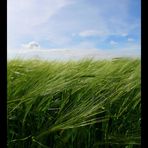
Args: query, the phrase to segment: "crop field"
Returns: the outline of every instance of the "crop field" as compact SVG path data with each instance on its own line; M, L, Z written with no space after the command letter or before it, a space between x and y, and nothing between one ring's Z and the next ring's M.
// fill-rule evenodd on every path
M105 60L97 60L87 59L76 61L54 61L30 60L23 60L17 59L8 61L8 74L7 78L8 84L7 112L8 128L8 135L7 142L8 148L140 148L141 146L141 81L141 60L137 58L133 59L129 58L117 58L119 59Z

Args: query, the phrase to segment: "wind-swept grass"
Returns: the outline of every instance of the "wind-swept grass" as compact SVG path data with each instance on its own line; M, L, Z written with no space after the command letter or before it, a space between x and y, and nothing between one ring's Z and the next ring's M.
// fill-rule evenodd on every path
M140 59L124 59L115 59L111 61L104 60L100 61L88 60L61 62L54 61L50 62L37 60L12 60L8 62L8 97L7 101L8 113L7 117L8 119L8 147L11 148L68 148L110 148L108 147L117 148L129 148L140 147L141 101L140 63Z

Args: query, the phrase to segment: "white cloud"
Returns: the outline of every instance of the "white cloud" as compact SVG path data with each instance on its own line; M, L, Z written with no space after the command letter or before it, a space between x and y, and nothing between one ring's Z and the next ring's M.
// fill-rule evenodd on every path
M81 32L80 31L79 36L83 37L96 36L101 36L104 35L102 36L106 35L106 32L103 30L98 30L100 31L96 30L86 30Z
M30 49L39 49L40 47L39 43L35 41L32 41L26 44L22 44L22 48L24 48L27 49L25 48Z
M128 36L128 33L121 33L121 36L126 37Z
M117 45L119 43L112 40L110 42L111 45Z
M128 38L129 43L130 42L133 42L135 40L132 38Z

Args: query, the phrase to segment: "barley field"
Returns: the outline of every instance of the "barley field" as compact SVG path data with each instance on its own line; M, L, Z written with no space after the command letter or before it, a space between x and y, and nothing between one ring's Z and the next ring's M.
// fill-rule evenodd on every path
M58 61L26 60L16 59L8 61L8 74L7 78L8 84L7 112L8 134L7 142L8 148L137 148L141 147L141 78L141 59L121 58L109 60L99 60L85 59L77 61Z

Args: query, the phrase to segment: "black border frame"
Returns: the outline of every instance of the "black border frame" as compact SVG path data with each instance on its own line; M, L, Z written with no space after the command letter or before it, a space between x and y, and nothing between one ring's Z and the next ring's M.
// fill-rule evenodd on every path
M146 18L146 13L147 7L146 9L147 4L146 6L146 1L142 0L141 1L141 147L143 148L148 147L147 132L147 127L148 123L146 119L147 119L147 113L148 104L146 102L147 98L148 100L147 94L148 90L147 92L147 79L148 75L147 68L148 67L146 63L147 63L146 61L147 57L146 56L148 55L146 51L148 50L146 47L146 46L148 43L148 42L147 38L146 38L148 34L147 35L146 28L148 27L146 22L147 22L145 18ZM144 115L145 113L146 115Z
M7 104L6 106L7 102L7 0L1 0L0 3L0 38L1 36L0 41L1 45L0 52L0 85L0 147L3 148L7 147Z

